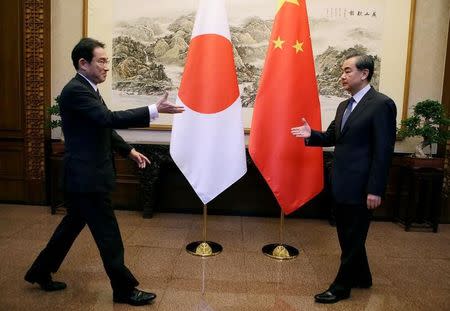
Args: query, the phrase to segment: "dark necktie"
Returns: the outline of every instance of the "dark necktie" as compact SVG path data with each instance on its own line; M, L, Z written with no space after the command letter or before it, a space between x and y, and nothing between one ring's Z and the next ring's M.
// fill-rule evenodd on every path
M103 104L105 105L105 103L103 99L100 94L99 90L97 87L97 91L96 91L98 96L102 103Z
M354 104L355 102L355 101L353 97L351 97L348 102L346 109L345 109L341 124L341 130L342 130L348 118L352 111L353 102Z

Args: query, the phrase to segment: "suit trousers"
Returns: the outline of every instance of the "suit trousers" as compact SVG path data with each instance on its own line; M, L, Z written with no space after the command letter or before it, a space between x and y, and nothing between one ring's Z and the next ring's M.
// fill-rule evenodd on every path
M367 208L366 204L338 204L336 206L336 225L341 252L340 265L339 270L332 286L339 290L350 290L351 288L361 284L372 284L372 278L367 257L365 245L371 218L373 213Z
M38 280L47 276L52 272L56 272L59 268L75 240L83 228L87 224L99 250L104 267L109 278L114 292L129 292L139 283L124 264L124 248L118 224L111 204L110 193L65 193L65 202L67 209L67 214L58 226L52 236L47 245L39 255L33 264L28 273L34 279Z

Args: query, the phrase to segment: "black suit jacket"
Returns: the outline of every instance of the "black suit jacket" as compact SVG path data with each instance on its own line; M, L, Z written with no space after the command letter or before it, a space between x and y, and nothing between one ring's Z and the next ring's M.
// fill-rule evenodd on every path
M59 103L62 122L62 128L65 139L65 145L63 187L66 192L109 192L113 190L115 182L115 176L113 150L125 156L133 149L113 130L114 128L145 127L149 125L150 119L148 107L139 108L113 112L108 109L99 95L84 77L77 74L62 90Z
M365 204L368 194L372 194L382 196L385 192L390 164L396 137L396 107L393 100L371 88L364 96L354 109L341 132L341 122L348 100L341 102L338 107L335 118L325 132L312 131L311 137L304 142L310 146L335 146L332 179L332 191L336 202L344 204Z

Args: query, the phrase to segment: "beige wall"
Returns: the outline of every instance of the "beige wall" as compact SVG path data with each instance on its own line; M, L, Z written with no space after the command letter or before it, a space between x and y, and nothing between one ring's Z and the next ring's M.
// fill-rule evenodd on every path
M70 59L72 48L81 37L82 33L83 0L51 0L51 95L53 100L61 91L64 86L73 76L75 71ZM60 129L52 130L52 137L60 137Z
M63 87L74 74L74 69L70 59L71 50L76 43L81 37L82 33L82 22L83 10L82 6L83 0L51 0L51 53L52 57L51 62L51 72L52 76L51 91L52 97L58 95Z
M415 23L415 31L413 41L411 73L410 72L409 108L417 102L427 98L441 100L443 89L443 81L449 22L450 12L450 0L417 0ZM64 85L74 74L74 70L70 61L70 53L72 48L82 35L82 24L83 0L52 0L52 79L51 92L53 97L59 93ZM124 133L125 139L136 141L161 141L168 140L170 134L162 132L134 131L130 133ZM412 152L415 141L410 139L397 144L396 150L400 152Z
M415 31L413 41L409 102L410 107L419 101L430 98L441 102L443 89L443 82L446 52L449 23L450 9L450 0L417 0L416 16L415 23Z
M410 83L408 103L408 115L410 114L413 106L418 102L427 99L442 100L443 82L448 33L450 12L450 0L417 0L413 42L412 49L412 57L410 77ZM419 138L409 138L402 142L397 143L396 150L399 152L413 152L415 144L419 143Z

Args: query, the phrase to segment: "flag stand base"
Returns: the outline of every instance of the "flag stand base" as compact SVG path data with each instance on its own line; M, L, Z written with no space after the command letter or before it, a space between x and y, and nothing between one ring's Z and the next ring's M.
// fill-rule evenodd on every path
M265 245L262 249L263 254L271 258L279 260L289 260L293 259L297 257L299 253L298 249L292 246L284 244L267 244L269 245Z
M197 242L192 242L187 245L186 247L186 251L191 254L196 256L207 257L214 256L220 253L223 249L221 245L217 243L209 241L195 241Z

